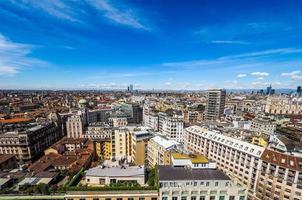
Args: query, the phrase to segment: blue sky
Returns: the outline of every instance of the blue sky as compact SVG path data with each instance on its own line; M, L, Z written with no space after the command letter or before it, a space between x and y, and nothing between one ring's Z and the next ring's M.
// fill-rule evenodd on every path
M125 88L129 84L134 84L135 88L146 89L204 89L217 87L230 88L263 88L271 83L274 88L294 88L302 83L302 1L298 0L285 1L281 0L232 0L228 1L200 0L175 1L169 0L131 0L127 1L99 0L4 0L0 2L0 89L116 89Z

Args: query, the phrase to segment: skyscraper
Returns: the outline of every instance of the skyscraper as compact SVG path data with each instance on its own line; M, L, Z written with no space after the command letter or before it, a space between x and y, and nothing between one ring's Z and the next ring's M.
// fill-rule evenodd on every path
M217 89L213 90L208 90L207 93L207 100L205 114L205 119L210 121L219 120L223 115L225 105L226 91L221 89Z
M302 94L302 90L301 86L298 86L297 89L297 94L300 95Z

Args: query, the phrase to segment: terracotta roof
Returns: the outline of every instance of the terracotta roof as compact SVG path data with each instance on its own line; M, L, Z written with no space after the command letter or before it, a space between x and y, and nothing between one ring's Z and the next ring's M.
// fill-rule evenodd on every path
M20 117L18 118L6 119L2 119L1 118L0 123L20 123L29 122L33 120L34 119L28 118L24 118Z
M7 161L8 160L14 157L15 157L15 155L9 154L0 154L0 164Z
M277 165L281 167L291 169L293 170L302 172L302 158L291 155L289 155L281 153L267 149L266 148L261 157L261 158L263 161Z
M58 158L62 155L51 153L49 154L44 156L34 163L28 168L31 171L35 171L33 172L37 173L47 170L57 158Z

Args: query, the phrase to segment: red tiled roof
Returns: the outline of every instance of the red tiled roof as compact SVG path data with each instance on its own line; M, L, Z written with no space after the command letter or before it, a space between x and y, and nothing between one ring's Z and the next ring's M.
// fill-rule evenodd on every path
M277 165L281 167L290 169L302 172L302 158L294 156L281 153L267 149L266 148L261 157L262 160L267 162L270 163Z

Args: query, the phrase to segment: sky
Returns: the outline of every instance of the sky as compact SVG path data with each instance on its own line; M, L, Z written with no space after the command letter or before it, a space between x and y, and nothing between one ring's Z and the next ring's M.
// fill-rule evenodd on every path
M285 1L281 0L185 0L61 0L1 0L0 5L0 89L122 89L133 83L135 89L187 89L198 90L211 88L244 89L250 88L255 89L264 88L271 84L275 88L295 88L302 83L302 0Z

